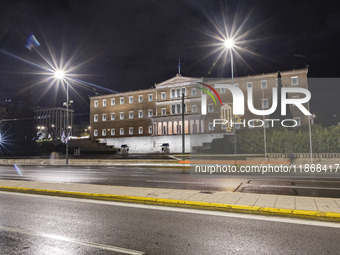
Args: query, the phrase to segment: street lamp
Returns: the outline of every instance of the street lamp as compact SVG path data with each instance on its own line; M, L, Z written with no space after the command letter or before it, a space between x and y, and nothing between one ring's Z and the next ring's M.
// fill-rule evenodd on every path
M231 38L227 39L224 41L224 47L228 49L229 49L233 48L234 44L234 40Z
M54 73L55 78L59 80L62 80L65 76L65 75L64 71L60 70L56 70Z
M308 120L309 124L308 122L309 126L309 135L310 151L310 161L312 165L313 162L313 156L312 141L312 130L311 125L314 124L314 118L316 117L315 114L313 114L309 116Z
M67 135L66 144L66 165L68 165L68 157L69 159L68 150L68 138L69 129L68 131L69 125L69 103L70 105L69 98L69 84L66 80L66 98L67 96L66 105L66 125L67 129L66 131ZM65 76L65 72L63 70L59 69L58 69L54 71L54 75L55 79L62 81L60 82L64 81Z
M51 124L51 128L52 138L53 142L55 139L55 125L53 124Z
M232 85L234 85L234 81L233 64L233 53L232 53L234 45L235 45L233 38L228 38L224 40L224 46L227 51L230 51L231 61L231 71ZM236 125L234 124L234 153L236 156L237 152L237 140L236 129ZM235 117L233 114L234 123L235 123Z

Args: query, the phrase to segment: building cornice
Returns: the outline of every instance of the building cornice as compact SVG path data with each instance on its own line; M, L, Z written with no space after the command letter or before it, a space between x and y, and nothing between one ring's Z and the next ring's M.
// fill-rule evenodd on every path
M280 72L281 76L290 75L295 75L299 73L304 73L308 74L308 67L300 69L294 69L290 70L274 72L270 73L265 73L261 74L244 76L238 77L234 77L234 83L237 83L237 81L240 81L252 79L258 79L270 77L276 78L278 74L278 72ZM228 82L230 83L232 79L230 78L203 78L203 81L208 83L223 82Z
M93 99L105 99L109 98L116 97L128 96L137 94L148 93L150 92L150 95L153 92L155 92L155 88L151 88L151 89L138 90L132 91L124 92L113 94L109 94L98 96L93 96L88 98Z

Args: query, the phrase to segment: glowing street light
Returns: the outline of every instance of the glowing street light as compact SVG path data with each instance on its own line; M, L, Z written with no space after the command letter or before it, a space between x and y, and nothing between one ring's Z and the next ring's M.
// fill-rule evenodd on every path
M234 44L234 40L231 38L227 39L224 41L224 46L226 49L230 49L233 48Z
M234 85L234 80L233 63L233 48L235 44L233 39L232 38L228 38L224 40L223 44L225 48L225 49L230 51L231 61L231 71L232 85ZM234 125L234 154L237 154L237 140L236 129L236 125ZM234 118L235 120L235 115Z
M54 77L59 80L62 80L65 76L65 74L63 70L56 70L54 73Z
M68 151L68 146L69 130L71 130L71 128L69 125L69 106L73 101L71 102L69 99L69 82L67 81L65 81L66 85L66 96L67 98L66 103L63 104L66 105L66 126L67 128L66 133L67 137L66 142L66 165L68 165L69 154ZM54 78L61 81L62 83L65 79L63 78L66 78L64 70L58 69L54 71Z

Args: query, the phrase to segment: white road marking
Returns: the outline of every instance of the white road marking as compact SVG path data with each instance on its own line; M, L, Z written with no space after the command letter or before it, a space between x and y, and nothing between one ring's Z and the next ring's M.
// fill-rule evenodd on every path
M330 190L340 190L340 188L336 188L322 187L318 187L302 186L293 186L277 185L260 185L260 187L278 188L282 188L299 189L313 189Z
M197 182L181 181L170 181L154 180L145 180L145 182L149 182L162 183L169 183L184 184L205 184L205 182Z
M21 177L17 174L0 174L0 176L5 177Z
M259 215L236 213L232 213L226 212L205 210L195 209L191 209L176 207L170 207L154 205L140 204L129 203L109 201L76 198L51 196L32 194L24 193L20 193L0 191L0 194L34 197L44 199L51 199L62 200L72 202L80 202L85 203L106 205L126 207L133 208L155 210L164 211L168 211L182 213L187 213L204 215L215 216L227 217L232 218L239 218L275 222L295 224L314 226L325 227L340 228L340 223L312 220L272 216Z
M169 163L162 164L158 163L129 163L129 165L126 166L144 166L144 167L151 166L155 166L164 167L169 166L184 167L188 167L191 165L189 164L183 164L173 163L175 164ZM114 166L121 166L125 167L126 165L122 165L118 163L113 163Z
M336 181L329 181L325 180L327 181L321 180L291 180L294 182L315 182L330 183L339 183L340 185L340 180Z
M177 160L181 160L183 159L170 155L169 156L169 157L174 159Z
M82 241L78 241L74 239L62 236L40 233L35 231L31 231L18 228L3 226L0 225L0 229L4 231L13 232L21 234L39 237L53 239L59 241L67 242L90 247L99 249L112 251L121 253L125 254L136 255L146 254L144 252L128 249L119 247L95 243Z

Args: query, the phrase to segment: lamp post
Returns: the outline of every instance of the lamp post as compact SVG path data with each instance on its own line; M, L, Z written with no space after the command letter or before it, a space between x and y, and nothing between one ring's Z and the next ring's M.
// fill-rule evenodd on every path
M264 130L263 129L264 135L264 149L265 157L265 161L267 161L267 151L266 136L266 128L265 115L263 115L263 122L264 122L263 126ZM266 108L264 106L264 87L263 89L261 84L262 96L262 109Z
M309 123L309 135L310 151L310 161L312 165L313 161L313 157L312 142L312 131L311 126L313 123L314 125L313 120L315 117L315 115L313 114L311 115L310 115L308 119Z
M66 137L67 135L66 142L66 165L68 165L68 160L69 156L68 149L68 144L69 122L69 85L67 81L66 84L66 103L63 104L66 105ZM65 74L63 70L56 70L54 73L55 78L58 80L63 81L65 77Z
M56 140L55 139L55 125L53 124L51 125L52 133L52 141Z
M224 40L224 46L227 51L229 50L230 51L231 61L231 71L232 85L234 85L234 80L233 63L233 55L232 51L234 46L234 40L231 38L227 38L229 39ZM234 123L234 153L236 156L237 152L237 139L236 130L236 126ZM233 114L233 121L235 124L235 117Z

